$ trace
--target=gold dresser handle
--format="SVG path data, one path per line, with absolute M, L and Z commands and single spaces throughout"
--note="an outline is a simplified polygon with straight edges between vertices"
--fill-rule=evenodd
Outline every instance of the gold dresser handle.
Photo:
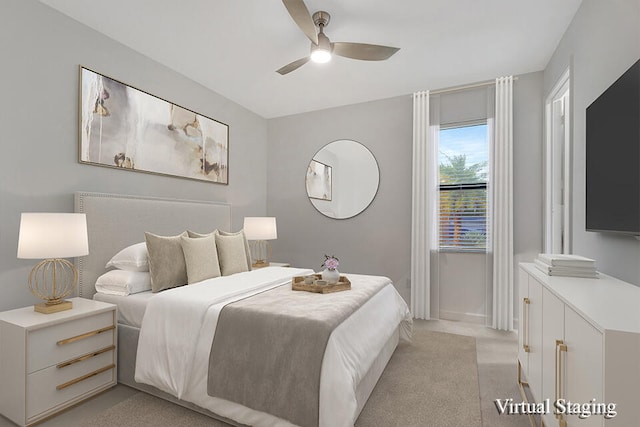
M 561 398 L 562 390 L 562 351 L 567 352 L 567 345 L 561 340 L 556 340 L 555 355 L 555 373 L 556 377 L 555 390 L 555 396 L 556 402 Z M 556 413 L 555 415 L 559 422 L 559 427 L 566 427 L 567 423 L 562 414 Z
M 115 329 L 115 324 L 110 326 L 106 327 L 96 330 L 79 335 L 69 338 L 57 341 L 57 345 L 61 346 L 92 337 L 99 334 Z
M 530 347 L 528 344 L 528 323 L 529 317 L 528 312 L 529 312 L 528 308 L 530 304 L 530 299 L 525 297 L 523 300 L 523 311 L 522 309 L 523 315 L 523 349 L 526 353 L 530 352 Z
M 111 364 L 92 372 L 87 374 L 65 383 L 61 384 L 56 387 L 58 391 L 71 386 L 85 380 L 102 373 L 115 368 L 115 364 Z
M 79 362 L 81 362 L 115 349 L 115 345 L 111 345 L 102 349 L 92 352 L 71 360 L 56 365 L 56 368 L 61 369 Z

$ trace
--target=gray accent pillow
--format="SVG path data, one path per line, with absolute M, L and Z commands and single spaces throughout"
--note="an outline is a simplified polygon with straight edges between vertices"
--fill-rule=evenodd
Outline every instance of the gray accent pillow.
M 216 233 L 215 236 L 216 244 L 221 273 L 225 276 L 250 270 L 250 260 L 247 259 L 244 234 L 242 231 L 238 233 L 224 233 L 226 234 Z
M 152 288 L 152 292 L 158 292 L 167 289 L 184 285 L 188 283 L 185 259 L 182 247 L 181 240 L 182 236 L 187 236 L 186 232 L 176 236 L 160 236 L 145 231 L 145 237 L 149 260 L 149 268 L 151 276 Z
M 251 254 L 250 247 L 246 238 L 243 230 L 233 233 L 228 232 L 220 231 L 216 229 L 212 232 L 207 234 L 203 234 L 189 230 L 187 232 L 189 237 L 193 238 L 197 238 L 206 237 L 211 235 L 218 234 L 224 236 L 235 236 L 239 234 L 242 234 L 244 241 L 245 254 L 247 262 L 248 271 L 252 271 L 252 262 L 251 264 L 252 259 Z
M 216 245 L 215 235 L 213 233 L 206 236 L 193 238 L 185 236 L 181 237 L 182 250 L 183 250 L 187 273 L 188 283 L 190 284 L 204 280 L 221 276 Z
M 218 233 L 218 230 L 216 229 L 210 233 L 203 234 L 201 233 L 195 232 L 191 230 L 187 230 L 188 237 L 193 238 L 200 238 L 205 237 L 212 236 L 217 233 Z
M 224 236 L 236 236 L 241 235 L 244 243 L 245 254 L 247 263 L 247 271 L 252 271 L 252 260 L 250 248 L 248 242 L 246 238 L 243 230 L 233 233 L 216 230 L 219 235 Z

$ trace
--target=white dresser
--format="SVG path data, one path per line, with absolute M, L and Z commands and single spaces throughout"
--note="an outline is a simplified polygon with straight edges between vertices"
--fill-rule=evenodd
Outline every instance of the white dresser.
M 0 413 L 21 426 L 30 425 L 115 385 L 117 381 L 116 365 L 117 355 L 116 305 L 80 298 L 72 298 L 73 309 L 52 314 L 43 314 L 34 311 L 32 306 L 0 313 Z
M 531 394 L 538 404 L 549 399 L 551 413 L 543 416 L 546 427 L 557 426 L 608 426 L 638 426 L 638 411 L 640 407 L 640 394 L 638 390 L 640 383 L 640 288 L 602 274 L 599 279 L 549 276 L 537 269 L 534 264 L 522 263 L 519 270 L 519 295 L 521 307 L 518 362 L 522 381 L 528 383 Z M 555 416 L 553 404 L 558 399 L 580 404 L 601 403 L 615 403 L 617 415 L 608 420 L 601 415 L 591 415 L 582 419 L 575 415 Z

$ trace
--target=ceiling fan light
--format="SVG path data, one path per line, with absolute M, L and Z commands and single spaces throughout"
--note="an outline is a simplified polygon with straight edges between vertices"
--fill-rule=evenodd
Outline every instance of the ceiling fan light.
M 310 57 L 313 62 L 320 63 L 325 63 L 330 61 L 332 56 L 332 47 L 331 43 L 329 39 L 323 32 L 323 25 L 320 26 L 320 31 L 318 34 L 318 45 L 312 43 L 311 48 L 311 53 Z
M 321 48 L 317 48 L 311 52 L 311 56 L 310 56 L 312 61 L 318 63 L 325 63 L 330 61 L 331 59 L 331 55 L 330 51 Z

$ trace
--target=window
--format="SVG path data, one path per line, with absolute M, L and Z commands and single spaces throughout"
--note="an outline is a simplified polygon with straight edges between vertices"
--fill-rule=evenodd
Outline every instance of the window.
M 442 126 L 439 133 L 439 249 L 449 251 L 486 251 L 487 217 L 488 143 L 487 130 L 487 123 L 479 122 Z

